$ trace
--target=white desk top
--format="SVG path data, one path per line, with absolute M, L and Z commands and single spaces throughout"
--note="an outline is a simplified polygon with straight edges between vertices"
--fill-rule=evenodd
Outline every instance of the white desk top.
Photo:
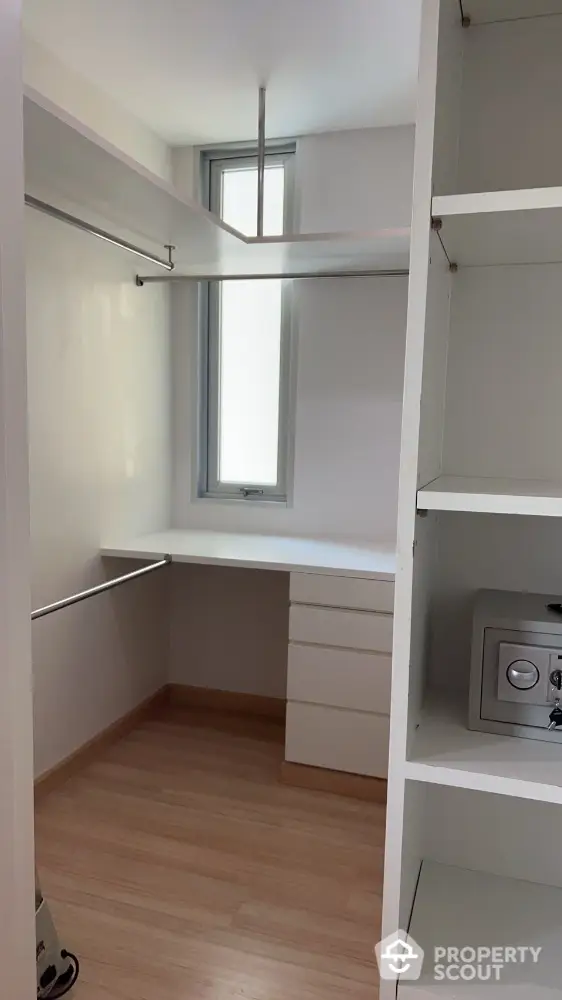
M 169 530 L 125 540 L 120 540 L 101 546 L 101 555 L 141 559 L 150 559 L 171 555 L 173 562 L 212 564 L 284 571 L 295 571 L 357 577 L 369 577 L 392 581 L 395 575 L 396 559 L 395 553 L 389 545 L 385 546 L 340 543 L 327 540 L 195 530 Z

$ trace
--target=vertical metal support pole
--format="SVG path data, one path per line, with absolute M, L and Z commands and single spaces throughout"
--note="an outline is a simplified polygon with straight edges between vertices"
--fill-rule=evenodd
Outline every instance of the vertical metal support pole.
M 259 92 L 258 115 L 258 183 L 257 206 L 257 237 L 263 236 L 264 200 L 265 158 L 265 120 L 266 98 L 266 91 L 265 87 L 260 87 Z

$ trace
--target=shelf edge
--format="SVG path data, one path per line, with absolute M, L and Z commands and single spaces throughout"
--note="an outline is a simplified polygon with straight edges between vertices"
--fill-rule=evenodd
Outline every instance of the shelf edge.
M 545 802 L 562 806 L 562 786 L 553 786 L 543 782 L 537 782 L 481 772 L 462 769 L 453 766 L 433 764 L 406 760 L 404 773 L 407 780 L 413 780 L 428 784 L 434 784 L 502 795 L 511 797 Z

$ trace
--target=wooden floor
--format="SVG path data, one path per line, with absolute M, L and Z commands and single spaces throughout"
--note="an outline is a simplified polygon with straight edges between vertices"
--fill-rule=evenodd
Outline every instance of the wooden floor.
M 283 786 L 277 780 L 282 753 L 282 730 L 273 724 L 214 718 L 169 708 L 155 721 L 148 722 L 39 804 L 37 812 L 37 859 L 44 889 L 53 910 L 63 945 L 80 955 L 82 975 L 72 996 L 77 1000 L 333 1000 L 374 1000 L 377 994 L 373 944 L 379 938 L 384 821 L 384 806 Z

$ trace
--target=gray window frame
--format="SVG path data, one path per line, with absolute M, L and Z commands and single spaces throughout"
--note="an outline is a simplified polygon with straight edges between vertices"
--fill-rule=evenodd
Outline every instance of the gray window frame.
M 220 320 L 221 282 L 202 283 L 200 287 L 200 425 L 198 496 L 204 498 L 250 502 L 256 501 L 287 503 L 290 487 L 290 475 L 292 464 L 292 348 L 293 334 L 292 283 L 287 281 L 282 284 L 281 315 L 281 334 L 277 482 L 273 485 L 254 483 L 237 484 L 220 482 L 218 476 L 220 357 Z M 201 152 L 201 174 L 203 201 L 206 207 L 219 214 L 222 176 L 224 170 L 257 164 L 257 147 L 249 145 Z M 283 163 L 285 172 L 284 234 L 292 233 L 294 212 L 294 178 L 295 144 L 285 143 L 266 150 L 266 166 Z

